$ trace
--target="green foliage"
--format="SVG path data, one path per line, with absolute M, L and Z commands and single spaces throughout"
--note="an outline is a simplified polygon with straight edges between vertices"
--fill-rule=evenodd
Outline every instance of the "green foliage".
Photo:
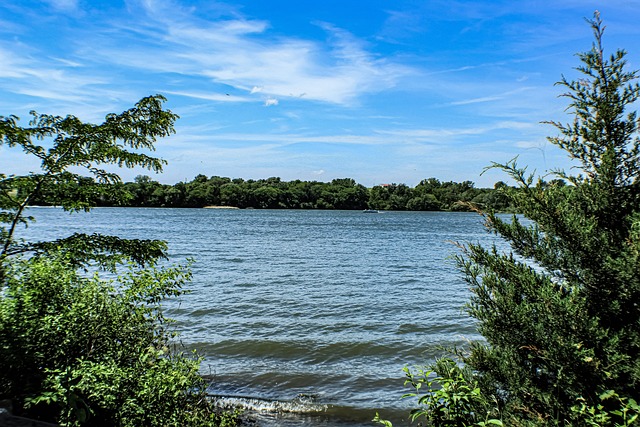
M 164 255 L 166 249 L 161 242 L 129 241 L 125 239 L 77 236 L 51 244 L 25 242 L 15 237 L 18 225 L 27 224 L 30 219 L 23 216 L 24 208 L 36 201 L 59 206 L 69 211 L 90 210 L 100 199 L 107 198 L 115 203 L 123 203 L 132 196 L 120 185 L 121 179 L 117 174 L 108 170 L 105 165 L 131 168 L 140 167 L 159 172 L 165 162 L 142 152 L 153 150 L 157 138 L 167 136 L 174 132 L 173 125 L 178 116 L 162 108 L 164 97 L 157 95 L 141 99 L 133 108 L 118 114 L 108 114 L 103 123 L 97 125 L 83 122 L 73 115 L 63 117 L 32 112 L 32 119 L 27 127 L 18 126 L 19 118 L 15 116 L 0 117 L 0 145 L 21 149 L 28 155 L 33 156 L 41 162 L 41 171 L 23 176 L 0 174 L 0 223 L 7 224 L 0 229 L 0 274 L 5 258 L 18 254 L 35 252 L 42 255 L 53 249 L 68 247 L 76 264 L 85 265 L 96 261 L 103 266 L 109 267 L 122 260 L 121 256 L 135 257 L 136 261 L 143 263 L 152 261 Z M 78 246 L 82 242 L 92 241 L 94 247 L 87 250 Z M 92 258 L 95 253 L 101 254 L 98 258 Z M 92 176 L 81 176 L 80 171 Z M 35 141 L 44 141 L 39 146 Z
M 483 395 L 475 377 L 468 368 L 462 368 L 449 358 L 441 358 L 426 369 L 419 369 L 412 371 L 408 368 L 403 369 L 406 375 L 405 385 L 411 385 L 415 392 L 405 394 L 403 398 L 416 398 L 419 406 L 411 412 L 411 421 L 422 420 L 427 426 L 452 427 L 487 426 L 491 425 L 503 426 L 495 400 L 489 400 Z M 386 426 L 391 427 L 391 422 L 382 419 L 376 414 L 375 421 Z
M 417 418 L 424 418 L 428 425 L 447 427 L 488 425 L 503 425 L 499 418 L 492 418 L 498 414 L 495 408 L 481 393 L 476 381 L 468 368 L 461 368 L 451 359 L 444 358 L 436 361 L 434 365 L 425 370 L 419 369 L 415 373 L 405 367 L 406 380 L 405 385 L 410 384 L 417 392 L 404 395 L 407 397 L 417 397 L 419 407 L 411 412 L 411 418 L 414 422 Z M 427 388 L 421 395 L 423 387 Z
M 640 405 L 633 399 L 622 398 L 614 390 L 607 390 L 598 397 L 602 403 L 598 403 L 597 406 L 588 406 L 584 398 L 579 399 L 579 404 L 570 409 L 576 413 L 583 422 L 585 426 L 594 427 L 614 426 L 615 427 L 624 427 L 636 425 L 639 421 L 640 411 Z M 613 405 L 614 409 L 608 410 L 605 409 L 605 405 L 612 407 L 606 402 L 611 400 L 618 401 Z
M 198 372 L 199 359 L 172 350 L 170 323 L 163 315 L 161 303 L 165 298 L 181 295 L 183 283 L 191 276 L 186 268 L 142 269 L 131 266 L 116 279 L 105 281 L 96 276 L 86 277 L 79 274 L 62 259 L 51 257 L 12 261 L 0 304 L 0 334 L 4 341 L 0 349 L 0 396 L 13 398 L 18 404 L 26 404 L 23 415 L 54 419 L 62 426 L 74 426 L 86 423 L 93 426 L 141 426 L 217 425 L 223 417 L 216 412 L 204 394 L 206 385 Z
M 527 220 L 514 217 L 510 222 L 490 212 L 486 216 L 488 229 L 509 241 L 515 254 L 505 254 L 495 248 L 467 244 L 459 261 L 474 294 L 467 310 L 476 319 L 486 342 L 474 343 L 463 361 L 474 371 L 483 394 L 496 396 L 504 418 L 509 425 L 586 425 L 602 416 L 613 416 L 623 403 L 631 408 L 640 391 L 640 271 L 637 267 L 640 263 L 640 144 L 636 112 L 627 112 L 640 97 L 640 87 L 635 83 L 636 73 L 625 71 L 625 51 L 618 51 L 607 59 L 602 50 L 603 26 L 597 13 L 591 24 L 596 39 L 591 51 L 579 55 L 582 65 L 577 69 L 583 76 L 574 82 L 564 78 L 558 83 L 565 87 L 573 122 L 569 124 L 550 122 L 560 131 L 560 137 L 548 138 L 577 162 L 578 176 L 556 170 L 550 182 L 537 179 L 514 161 L 494 166 L 502 169 L 519 185 L 517 190 L 506 187 L 504 193 Z M 602 399 L 603 392 L 614 389 L 620 399 Z
M 439 211 L 469 210 L 469 205 L 503 211 L 513 210 L 507 198 L 502 195 L 502 187 L 495 189 L 478 189 L 469 180 L 462 183 L 448 182 L 442 183 L 434 178 L 424 180 L 414 188 L 401 184 L 379 185 L 369 189 L 349 178 L 335 179 L 330 182 L 304 181 L 297 180 L 286 182 L 276 177 L 258 180 L 231 179 L 215 176 L 208 178 L 204 175 L 199 175 L 189 182 L 181 182 L 174 185 L 163 185 L 147 176 L 137 176 L 135 181 L 123 184 L 122 188 L 132 196 L 128 199 L 112 200 L 105 196 L 97 202 L 102 206 L 172 207 L 201 207 L 215 205 L 263 209 L 328 209 L 361 210 L 368 208 L 388 210 Z M 33 199 L 34 204 L 47 204 L 43 199 Z
M 14 410 L 23 415 L 56 422 L 63 426 L 216 426 L 235 425 L 237 416 L 217 411 L 204 392 L 207 386 L 198 372 L 200 361 L 196 355 L 182 354 L 173 343 L 175 335 L 162 311 L 162 301 L 181 295 L 183 285 L 190 277 L 189 268 L 157 268 L 157 260 L 166 256 L 166 242 L 151 240 L 134 240 L 96 234 L 76 234 L 53 241 L 27 242 L 17 237 L 20 225 L 27 225 L 31 219 L 23 217 L 25 208 L 35 201 L 61 206 L 68 211 L 87 211 L 104 199 L 123 205 L 132 198 L 117 174 L 108 171 L 108 166 L 141 167 L 160 172 L 164 161 L 139 152 L 153 150 L 156 138 L 172 134 L 176 115 L 162 109 L 163 96 L 143 98 L 135 107 L 120 114 L 111 114 L 99 125 L 84 123 L 72 116 L 62 117 L 34 113 L 29 127 L 20 127 L 16 116 L 0 117 L 0 144 L 21 149 L 41 161 L 41 171 L 24 176 L 0 174 L 0 253 L 0 399 L 12 399 Z M 87 272 L 108 269 L 111 273 L 109 281 Z M 82 176 L 74 171 L 83 171 L 93 177 Z M 139 185 L 152 184 L 141 179 Z

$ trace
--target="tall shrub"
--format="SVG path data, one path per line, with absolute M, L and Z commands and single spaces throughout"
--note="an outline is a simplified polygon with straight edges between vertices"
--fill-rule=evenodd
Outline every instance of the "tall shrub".
M 590 407 L 608 406 L 600 397 L 606 390 L 613 390 L 621 396 L 636 397 L 640 395 L 640 147 L 637 114 L 631 110 L 640 96 L 636 71 L 626 71 L 625 51 L 619 50 L 605 57 L 602 42 L 604 28 L 597 12 L 590 22 L 595 39 L 591 50 L 578 55 L 581 65 L 576 69 L 582 76 L 576 80 L 563 79 L 557 84 L 565 88 L 569 112 L 573 117 L 571 123 L 549 122 L 559 130 L 559 136 L 548 139 L 575 160 L 577 173 L 558 170 L 551 174 L 569 185 L 562 185 L 557 180 L 548 184 L 519 167 L 515 161 L 497 166 L 518 183 L 518 190 L 505 189 L 516 207 L 529 221 L 521 221 L 517 216 L 507 221 L 493 214 L 486 214 L 488 228 L 511 243 L 513 254 L 504 254 L 496 249 L 470 244 L 459 259 L 473 294 L 467 310 L 476 320 L 487 343 L 474 343 L 463 361 L 474 370 L 484 393 L 496 396 L 504 416 L 514 425 L 582 423 L 579 412 L 570 410 L 579 401 Z
M 559 136 L 548 139 L 575 160 L 577 174 L 559 170 L 551 172 L 552 180 L 545 181 L 517 165 L 516 161 L 492 165 L 506 172 L 518 185 L 514 187 L 503 186 L 499 189 L 521 215 L 508 218 L 484 212 L 487 228 L 510 243 L 512 250 L 507 254 L 495 247 L 466 244 L 457 260 L 473 293 L 466 310 L 475 318 L 485 341 L 472 343 L 469 349 L 453 351 L 457 361 L 445 358 L 418 372 L 407 370 L 407 382 L 417 391 L 406 396 L 418 398 L 418 408 L 412 412 L 412 419 L 420 418 L 431 426 L 632 426 L 639 421 L 640 369 L 640 122 L 632 109 L 640 97 L 637 72 L 626 70 L 625 52 L 621 50 L 606 58 L 602 43 L 604 27 L 597 11 L 590 23 L 595 40 L 590 51 L 579 54 L 581 77 L 574 81 L 564 77 L 557 84 L 565 88 L 571 123 L 548 122 L 559 130 Z

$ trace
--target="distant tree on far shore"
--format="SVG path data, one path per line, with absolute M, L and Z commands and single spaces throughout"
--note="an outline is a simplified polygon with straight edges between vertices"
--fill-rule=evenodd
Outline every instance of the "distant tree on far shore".
M 322 209 L 361 210 L 366 209 L 424 211 L 449 211 L 470 210 L 469 204 L 485 209 L 500 211 L 512 211 L 509 200 L 503 195 L 507 185 L 502 183 L 491 188 L 476 188 L 472 182 L 441 182 L 435 178 L 423 179 L 414 189 L 404 184 L 383 184 L 367 188 L 350 178 L 335 179 L 330 182 L 306 181 L 297 180 L 286 182 L 277 177 L 255 180 L 234 179 L 216 176 L 209 177 L 199 174 L 191 181 L 170 185 L 162 184 L 145 175 L 137 176 L 133 182 L 119 184 L 119 188 L 129 193 L 131 197 L 126 201 L 102 197 L 96 202 L 100 206 L 170 207 L 181 208 L 196 208 L 217 205 L 261 209 Z M 47 204 L 44 197 L 33 199 L 33 204 Z

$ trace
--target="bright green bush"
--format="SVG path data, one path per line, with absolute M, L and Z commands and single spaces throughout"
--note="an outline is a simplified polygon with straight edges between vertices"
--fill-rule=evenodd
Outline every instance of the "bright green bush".
M 448 358 L 439 359 L 426 370 L 419 369 L 414 372 L 405 367 L 406 380 L 405 385 L 409 384 L 415 389 L 415 393 L 406 394 L 405 397 L 416 397 L 420 406 L 411 412 L 411 420 L 424 419 L 428 425 L 447 427 L 468 426 L 502 425 L 497 409 L 494 401 L 488 400 L 482 393 L 472 373 L 468 368 L 459 366 L 452 360 Z
M 53 420 L 64 426 L 88 425 L 95 426 L 190 426 L 218 425 L 232 422 L 233 418 L 218 414 L 205 396 L 206 385 L 199 373 L 199 359 L 194 355 L 180 353 L 173 347 L 170 323 L 163 315 L 161 303 L 165 298 L 179 295 L 184 282 L 190 278 L 187 268 L 131 268 L 116 279 L 106 281 L 96 276 L 86 277 L 53 256 L 12 261 L 0 301 L 0 335 L 3 339 L 0 349 L 0 396 L 14 399 L 17 407 L 24 406 L 24 415 Z
M 477 381 L 472 372 L 466 367 L 461 367 L 449 358 L 441 358 L 431 365 L 424 369 L 418 368 L 414 370 L 403 368 L 406 376 L 405 385 L 410 385 L 415 391 L 404 395 L 403 398 L 417 399 L 417 408 L 411 411 L 410 417 L 412 421 L 419 421 L 427 426 L 449 427 L 496 426 L 503 426 L 495 398 L 488 398 L 482 393 Z M 392 427 L 392 423 L 376 415 L 375 421 L 387 427 Z
M 592 427 L 604 427 L 608 426 L 615 427 L 625 427 L 637 425 L 640 421 L 640 405 L 633 399 L 621 397 L 613 390 L 607 390 L 599 396 L 599 403 L 595 406 L 589 406 L 584 398 L 578 399 L 579 403 L 571 408 L 585 426 Z M 605 410 L 605 405 L 613 409 Z M 613 406 L 609 402 L 614 402 Z

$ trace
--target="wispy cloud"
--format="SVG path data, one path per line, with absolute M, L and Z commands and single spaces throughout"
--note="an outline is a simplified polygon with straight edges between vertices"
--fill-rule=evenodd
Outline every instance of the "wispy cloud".
M 44 0 L 44 2 L 48 4 L 52 7 L 57 10 L 64 11 L 73 11 L 78 9 L 78 0 Z
M 104 60 L 113 61 L 131 67 L 158 72 L 208 77 L 213 83 L 224 84 L 251 94 L 261 93 L 278 98 L 303 96 L 305 100 L 344 104 L 354 103 L 362 94 L 379 92 L 394 86 L 399 78 L 408 72 L 408 68 L 376 57 L 367 51 L 361 42 L 347 31 L 325 24 L 319 24 L 328 34 L 329 45 L 301 38 L 276 36 L 269 35 L 269 22 L 239 17 L 214 21 L 201 20 L 190 10 L 164 0 L 147 0 L 138 4 L 146 15 L 144 25 L 140 26 L 140 19 L 136 19 L 137 31 L 152 35 L 158 44 L 144 44 L 125 42 L 114 36 L 112 29 L 107 29 L 99 42 L 100 50 L 90 50 L 92 55 L 98 55 Z M 86 42 L 96 45 L 95 39 Z
M 409 70 L 405 67 L 376 57 L 356 38 L 346 31 L 326 24 L 320 24 L 327 34 L 328 42 L 289 36 L 271 35 L 269 21 L 245 18 L 237 12 L 222 14 L 216 18 L 202 19 L 197 10 L 169 0 L 130 0 L 127 9 L 112 17 L 96 16 L 93 23 L 80 29 L 73 37 L 64 56 L 59 53 L 49 56 L 32 45 L 23 50 L 17 42 L 0 44 L 0 77 L 5 79 L 0 85 L 5 91 L 43 101 L 57 108 L 63 105 L 96 104 L 105 100 L 130 101 L 152 91 L 217 102 L 253 102 L 272 107 L 286 98 L 343 105 L 356 104 L 362 95 L 390 89 Z M 137 70 L 143 85 L 138 85 L 144 92 L 138 96 L 131 80 L 126 84 L 134 90 L 123 91 L 117 80 L 131 69 Z M 83 15 L 77 0 L 49 0 L 48 5 L 61 12 L 76 10 Z M 200 80 L 197 90 L 172 87 L 171 75 Z M 155 87 L 145 89 L 153 79 Z M 103 103 L 102 110 L 110 107 Z
M 405 138 L 409 140 L 417 142 L 424 141 L 431 141 L 441 143 L 463 137 L 474 135 L 484 135 L 489 134 L 498 130 L 509 130 L 520 131 L 529 130 L 537 127 L 537 123 L 510 121 L 502 121 L 474 127 L 457 127 L 422 129 L 382 130 L 377 132 L 381 134 Z
M 528 87 L 522 87 L 517 89 L 493 95 L 482 97 L 468 99 L 457 101 L 451 102 L 451 105 L 465 105 L 498 101 L 502 100 L 511 96 L 517 94 L 533 89 L 534 88 Z
M 4 46 L 0 46 L 0 89 L 6 93 L 33 100 L 32 107 L 41 112 L 55 110 L 59 114 L 82 114 L 85 120 L 96 120 L 102 117 L 106 108 L 113 107 L 111 100 L 126 97 L 125 92 L 122 88 L 108 87 L 109 79 L 101 76 L 93 70 L 85 70 L 78 68 L 76 63 L 57 58 L 39 57 L 34 58 L 32 55 L 19 53 Z M 13 105 L 10 98 L 6 96 L 0 103 L 3 109 Z
M 248 97 L 245 97 L 227 94 L 204 92 L 175 91 L 169 90 L 164 90 L 163 93 L 187 97 L 190 98 L 206 100 L 220 102 L 248 102 L 252 100 Z
M 0 46 L 0 78 L 18 78 L 25 77 L 29 72 L 29 64 L 27 60 L 16 56 L 11 51 Z

